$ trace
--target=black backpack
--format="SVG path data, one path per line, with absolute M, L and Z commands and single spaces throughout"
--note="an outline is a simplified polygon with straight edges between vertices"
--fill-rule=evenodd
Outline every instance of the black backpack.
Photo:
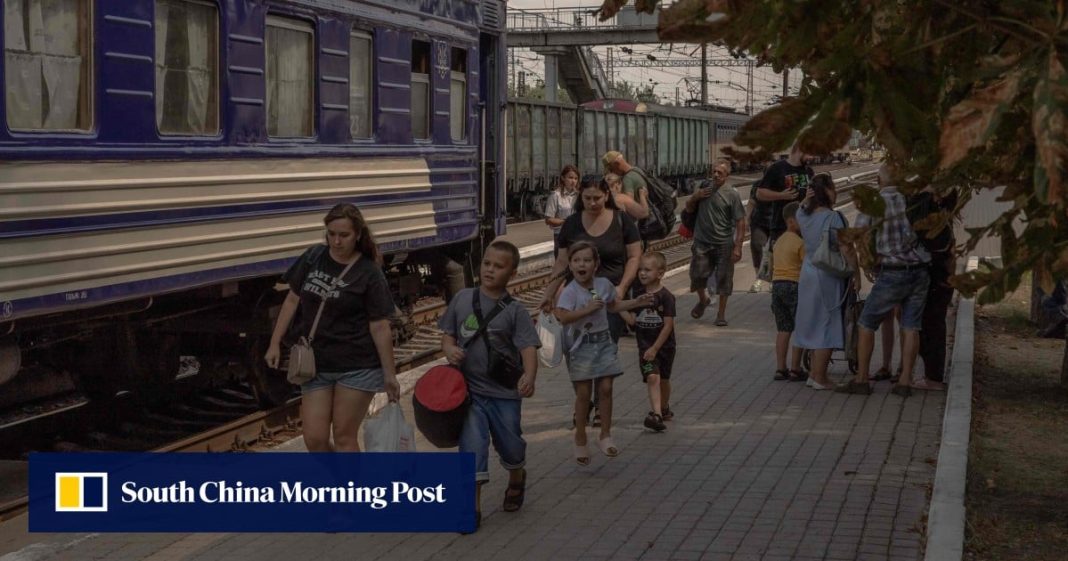
M 638 225 L 642 240 L 648 241 L 663 239 L 672 232 L 677 222 L 676 210 L 677 202 L 673 188 L 665 182 L 655 177 L 651 177 L 638 168 L 633 168 L 626 173 L 634 172 L 639 174 L 647 184 L 650 215 L 646 218 L 641 220 Z

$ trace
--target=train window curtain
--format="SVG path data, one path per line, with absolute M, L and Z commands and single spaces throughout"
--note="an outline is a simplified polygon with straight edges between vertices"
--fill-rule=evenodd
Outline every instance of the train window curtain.
M 212 5 L 184 0 L 157 0 L 155 13 L 156 121 L 158 129 L 163 134 L 215 134 L 218 130 L 218 58 L 217 54 L 218 34 L 218 12 Z
M 430 139 L 430 43 L 413 39 L 412 46 L 411 85 L 411 118 L 413 139 Z
M 7 120 L 10 128 L 28 130 L 87 130 L 91 127 L 89 95 L 89 56 L 90 9 L 88 0 L 4 0 L 5 59 Z
M 266 75 L 267 91 L 267 121 L 269 137 L 309 137 L 313 135 L 313 89 L 314 61 L 313 54 L 314 34 L 311 24 L 292 19 L 268 16 L 266 37 L 267 67 Z
M 450 74 L 450 138 L 455 142 L 462 142 L 466 137 L 465 127 L 467 120 L 467 84 L 467 50 L 453 47 L 451 51 Z
M 368 138 L 372 136 L 372 102 L 371 98 L 372 70 L 372 44 L 371 37 L 363 33 L 353 32 L 350 37 L 350 95 L 349 99 L 350 131 L 352 138 Z

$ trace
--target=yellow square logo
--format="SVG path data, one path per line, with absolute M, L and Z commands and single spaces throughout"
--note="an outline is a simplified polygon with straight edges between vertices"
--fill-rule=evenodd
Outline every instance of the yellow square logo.
M 56 502 L 55 507 L 56 512 L 107 512 L 107 473 L 96 472 L 88 473 L 55 473 Z

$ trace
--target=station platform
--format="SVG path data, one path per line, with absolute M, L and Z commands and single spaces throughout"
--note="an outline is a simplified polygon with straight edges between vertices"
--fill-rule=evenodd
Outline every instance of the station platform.
M 879 383 L 871 396 L 850 396 L 808 389 L 802 384 L 774 380 L 774 329 L 769 293 L 744 293 L 755 275 L 747 254 L 736 267 L 735 292 L 728 302 L 728 327 L 713 327 L 714 306 L 698 321 L 688 315 L 697 298 L 689 292 L 687 268 L 675 269 L 665 283 L 678 297 L 678 351 L 672 380 L 675 417 L 664 434 L 649 433 L 641 424 L 649 408 L 633 337 L 621 339 L 620 356 L 626 373 L 616 381 L 613 437 L 622 455 L 608 459 L 591 446 L 592 464 L 586 468 L 575 464 L 570 426 L 573 394 L 565 368 L 539 370 L 536 395 L 524 402 L 523 426 L 528 444 L 526 503 L 517 514 L 499 510 L 507 478 L 491 451 L 491 481 L 483 491 L 483 526 L 475 535 L 435 534 L 28 534 L 25 515 L 0 524 L 0 561 L 111 559 L 166 560 L 374 559 L 415 561 L 425 559 L 682 560 L 921 560 L 927 492 L 934 476 L 945 394 L 918 392 L 906 401 L 889 393 L 889 383 Z M 831 366 L 831 378 L 841 381 L 849 375 L 841 360 Z M 438 451 L 419 437 L 419 451 Z M 411 420 L 410 396 L 401 399 Z M 301 449 L 299 439 L 287 449 Z

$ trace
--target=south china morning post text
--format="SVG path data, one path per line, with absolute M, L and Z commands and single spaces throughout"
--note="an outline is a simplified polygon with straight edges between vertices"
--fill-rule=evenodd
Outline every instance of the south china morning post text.
M 135 481 L 124 481 L 121 486 L 122 503 L 160 504 L 165 503 L 232 503 L 236 504 L 269 503 L 307 503 L 366 504 L 376 510 L 383 509 L 392 504 L 446 503 L 445 484 L 429 487 L 415 487 L 404 481 L 392 481 L 389 486 L 358 486 L 351 480 L 343 486 L 309 486 L 300 481 L 282 481 L 276 486 L 247 486 L 243 482 L 209 481 L 193 486 L 184 480 L 166 487 L 141 486 Z
M 474 530 L 474 455 L 453 453 L 392 453 L 332 454 L 282 453 L 260 454 L 162 454 L 94 453 L 90 454 L 32 454 L 30 458 L 29 531 L 58 532 L 456 532 Z

